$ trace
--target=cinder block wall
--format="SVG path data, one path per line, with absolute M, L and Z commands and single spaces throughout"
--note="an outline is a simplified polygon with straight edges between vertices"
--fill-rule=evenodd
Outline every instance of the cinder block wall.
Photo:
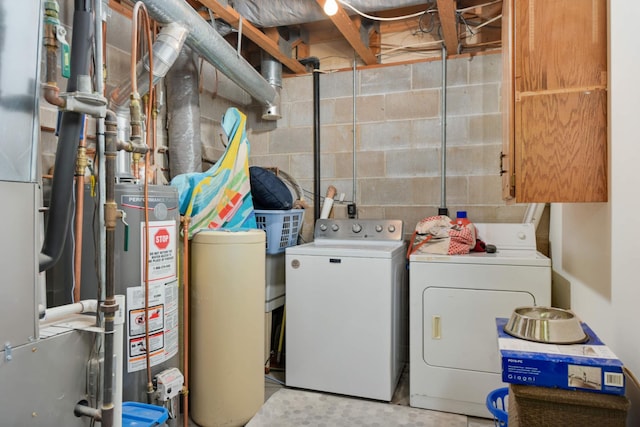
M 355 74 L 355 113 L 353 107 L 354 83 L 352 70 L 320 74 L 321 172 L 322 197 L 329 185 L 334 185 L 347 201 L 353 200 L 354 176 L 353 167 L 355 154 L 355 200 L 360 218 L 398 218 L 405 221 L 405 228 L 409 234 L 421 218 L 437 214 L 441 201 L 441 122 L 442 64 L 440 60 L 357 70 Z M 447 97 L 446 204 L 452 217 L 459 210 L 466 210 L 471 220 L 477 222 L 520 222 L 524 216 L 526 205 L 508 205 L 501 199 L 500 154 L 502 147 L 502 128 L 500 108 L 501 54 L 489 54 L 449 60 L 447 64 Z M 282 118 L 276 125 L 264 125 L 256 111 L 250 113 L 251 164 L 277 167 L 291 174 L 309 192 L 313 191 L 313 77 L 309 76 L 284 78 L 282 94 Z M 334 211 L 337 216 L 345 216 L 345 209 L 339 203 Z M 305 230 L 310 233 L 310 223 Z
M 408 235 L 421 218 L 436 214 L 441 202 L 441 60 L 427 60 L 418 63 L 362 69 L 355 72 L 355 113 L 354 108 L 354 76 L 351 70 L 320 74 L 321 114 L 321 197 L 329 185 L 334 185 L 348 202 L 354 199 L 354 155 L 355 159 L 355 200 L 360 218 L 398 218 L 404 220 Z M 505 205 L 500 194 L 501 115 L 500 110 L 501 59 L 500 53 L 450 59 L 447 64 L 447 119 L 446 204 L 452 217 L 459 210 L 467 210 L 471 220 L 478 222 L 518 222 L 522 220 L 526 205 Z M 306 191 L 306 199 L 313 202 L 313 79 L 311 75 L 284 78 L 282 93 L 282 119 L 272 123 L 260 119 L 261 108 L 253 104 L 248 95 L 206 62 L 202 67 L 201 132 L 204 159 L 216 161 L 224 151 L 220 119 L 228 107 L 236 106 L 248 115 L 248 135 L 251 146 L 250 164 L 277 167 L 291 174 Z M 107 84 L 109 90 L 128 78 L 130 21 L 114 12 L 109 18 Z M 49 130 L 55 126 L 55 109 L 41 103 L 42 145 L 42 169 L 45 174 L 54 163 L 55 138 Z M 304 236 L 308 240 L 312 232 L 312 208 L 306 217 Z M 335 216 L 346 216 L 345 204 L 337 204 L 334 209 Z M 166 135 L 159 132 L 159 146 L 166 146 Z M 164 114 L 160 114 L 159 131 L 165 130 Z M 87 135 L 92 135 L 94 127 L 90 121 Z M 71 17 L 65 15 L 62 20 L 67 24 Z M 158 161 L 163 164 L 164 156 L 159 154 Z M 204 161 L 203 168 L 212 166 Z

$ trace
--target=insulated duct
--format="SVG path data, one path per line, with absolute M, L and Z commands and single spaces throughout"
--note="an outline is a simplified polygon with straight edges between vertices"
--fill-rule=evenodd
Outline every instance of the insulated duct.
M 51 198 L 45 236 L 41 252 L 39 256 L 39 272 L 45 271 L 54 265 L 61 256 L 71 218 L 72 206 L 73 183 L 75 171 L 76 150 L 80 136 L 82 121 L 82 113 L 64 111 L 61 116 L 60 129 L 55 159 Z M 70 76 L 67 86 L 67 93 L 75 92 L 78 88 L 77 82 L 79 75 L 89 75 L 89 54 L 91 50 L 92 18 L 90 3 L 76 0 L 73 21 L 73 28 Z
M 276 104 L 277 91 L 243 58 L 236 51 L 231 45 L 186 2 L 182 0 L 141 0 L 146 6 L 151 17 L 157 21 L 164 24 L 175 22 L 190 30 L 185 43 L 198 53 L 263 105 L 268 107 Z
M 299 24 L 327 19 L 326 15 L 315 1 L 303 0 L 271 0 L 267 2 L 260 0 L 233 0 L 233 7 L 242 17 L 259 27 L 273 27 Z M 425 4 L 425 0 L 396 0 L 392 2 L 388 0 L 347 0 L 348 4 L 363 12 L 373 12 Z M 346 12 L 352 12 L 348 8 Z
M 167 89 L 168 128 L 170 173 L 171 179 L 180 174 L 202 171 L 202 153 L 200 127 L 200 112 L 198 82 L 198 57 L 190 47 L 184 46 L 174 65 L 166 76 L 165 81 Z

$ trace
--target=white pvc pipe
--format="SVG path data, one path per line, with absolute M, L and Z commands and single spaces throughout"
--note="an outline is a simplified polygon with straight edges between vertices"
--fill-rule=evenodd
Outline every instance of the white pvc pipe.
M 64 318 L 71 315 L 86 313 L 96 313 L 98 305 L 97 300 L 84 300 L 79 302 L 62 306 L 47 309 L 45 312 L 45 316 L 40 322 L 41 324 L 50 323 Z
M 122 427 L 122 398 L 124 351 L 123 339 L 125 319 L 125 295 L 115 295 L 116 302 L 119 307 L 114 320 L 114 337 L 115 371 L 114 396 L 114 416 L 113 427 Z

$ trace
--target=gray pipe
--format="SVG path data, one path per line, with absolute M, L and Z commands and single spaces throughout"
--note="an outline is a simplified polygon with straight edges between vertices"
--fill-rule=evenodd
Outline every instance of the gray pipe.
M 441 107 L 441 202 L 439 210 L 439 215 L 448 215 L 448 209 L 446 203 L 446 125 L 447 104 L 446 102 L 447 88 L 447 50 L 444 42 L 442 45 L 442 84 Z
M 189 46 L 263 105 L 270 106 L 275 104 L 277 95 L 276 91 L 247 61 L 238 54 L 232 46 L 187 3 L 181 0 L 142 0 L 146 6 L 151 17 L 160 23 L 167 24 L 171 22 L 175 22 L 190 30 L 186 42 Z
M 43 245 L 39 257 L 39 272 L 52 268 L 60 258 L 65 242 L 71 218 L 72 206 L 73 182 L 75 171 L 76 150 L 80 136 L 82 123 L 82 114 L 71 112 L 63 112 L 61 122 L 55 161 L 49 212 Z M 77 88 L 77 80 L 79 75 L 89 75 L 89 53 L 91 49 L 91 30 L 92 18 L 91 9 L 88 4 L 76 1 L 73 20 L 73 27 L 70 77 L 67 86 L 67 92 L 75 92 Z

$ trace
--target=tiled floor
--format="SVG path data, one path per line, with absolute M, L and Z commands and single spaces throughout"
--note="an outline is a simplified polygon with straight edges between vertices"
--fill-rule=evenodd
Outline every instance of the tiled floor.
M 283 387 L 284 387 L 283 383 L 285 378 L 283 371 L 276 371 L 272 370 L 265 378 L 265 402 L 272 395 Z M 409 405 L 409 389 L 408 372 L 405 370 L 400 380 L 390 404 L 401 405 Z M 467 417 L 467 427 L 485 427 L 494 426 L 493 420 L 473 417 Z
M 265 402 L 275 393 L 282 388 L 285 387 L 284 382 L 285 376 L 283 371 L 271 370 L 269 374 L 265 376 Z M 408 374 L 406 371 L 402 376 L 393 398 L 390 404 L 395 405 L 409 405 L 409 393 Z M 467 427 L 485 427 L 494 426 L 493 420 L 471 417 L 467 417 Z M 198 427 L 198 425 L 191 421 L 189 424 L 190 427 Z M 182 426 L 182 424 L 180 423 L 176 425 Z

